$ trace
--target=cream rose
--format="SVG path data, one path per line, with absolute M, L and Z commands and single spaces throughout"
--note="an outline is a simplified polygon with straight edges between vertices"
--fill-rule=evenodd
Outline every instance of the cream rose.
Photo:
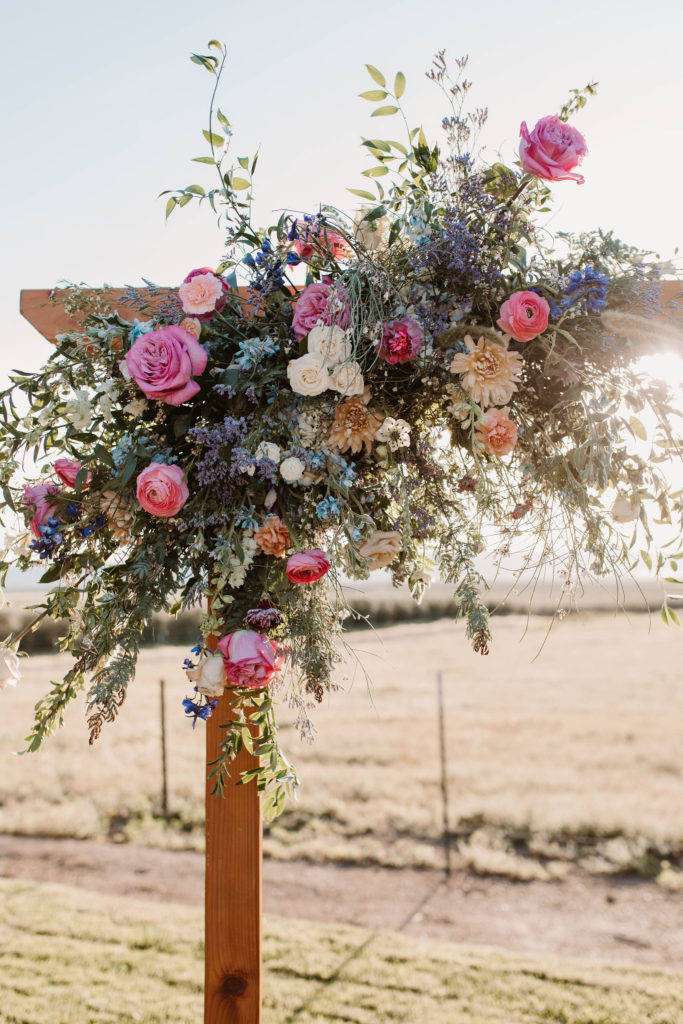
M 312 329 L 308 336 L 308 352 L 323 360 L 330 368 L 350 359 L 352 355 L 352 348 L 346 332 L 336 325 L 320 325 Z
M 198 692 L 208 697 L 219 697 L 223 692 L 227 680 L 223 657 L 219 655 L 209 655 L 202 659 L 195 668 L 186 670 L 187 678 L 194 683 Z
M 19 664 L 19 659 L 15 653 L 7 648 L 0 648 L 0 691 L 15 686 L 20 679 Z
M 290 361 L 287 369 L 287 373 L 292 390 L 298 394 L 306 396 L 317 396 L 329 388 L 330 382 L 328 371 L 324 361 L 319 356 L 309 353 Z
M 280 473 L 283 479 L 288 483 L 295 483 L 301 480 L 305 471 L 305 465 L 298 457 L 288 457 L 280 464 Z
M 266 458 L 278 464 L 281 458 L 281 450 L 279 446 L 273 442 L 264 441 L 259 444 L 255 453 L 255 457 L 258 459 Z
M 614 522 L 623 524 L 635 521 L 639 518 L 640 510 L 640 503 L 637 499 L 635 502 L 624 496 L 617 496 L 611 508 L 611 515 Z
M 368 569 L 373 570 L 385 567 L 395 560 L 403 547 L 401 535 L 398 531 L 376 531 L 358 546 L 358 552 L 368 563 Z
M 360 366 L 356 361 L 343 363 L 335 368 L 330 375 L 329 380 L 329 387 L 334 390 L 348 397 L 363 394 L 365 389 L 365 385 Z

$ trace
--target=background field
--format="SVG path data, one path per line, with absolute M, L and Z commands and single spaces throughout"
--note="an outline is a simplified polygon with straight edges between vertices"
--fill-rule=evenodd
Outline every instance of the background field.
M 320 735 L 313 745 L 301 743 L 292 725 L 292 712 L 283 707 L 283 741 L 303 780 L 299 798 L 267 832 L 264 849 L 271 858 L 386 865 L 437 866 L 443 864 L 435 673 L 444 672 L 451 827 L 457 846 L 457 866 L 520 878 L 555 878 L 576 864 L 591 871 L 637 872 L 678 887 L 683 860 L 683 635 L 644 615 L 585 614 L 556 623 L 542 651 L 548 620 L 511 615 L 495 619 L 495 644 L 488 659 L 472 654 L 458 624 L 445 620 L 352 633 L 353 651 L 372 679 L 371 687 L 353 658 L 339 670 L 340 691 L 331 694 L 315 715 Z M 66 663 L 61 655 L 36 655 L 24 663 L 25 677 L 16 691 L 4 693 L 0 726 L 0 833 L 94 836 L 198 848 L 202 843 L 204 759 L 202 727 L 192 730 L 179 705 L 188 688 L 181 669 L 185 647 L 159 647 L 146 650 L 118 724 L 107 729 L 93 749 L 88 747 L 81 706 L 73 707 L 66 726 L 38 755 L 16 757 L 31 718 L 32 705 Z M 159 677 L 167 680 L 171 824 L 159 820 Z

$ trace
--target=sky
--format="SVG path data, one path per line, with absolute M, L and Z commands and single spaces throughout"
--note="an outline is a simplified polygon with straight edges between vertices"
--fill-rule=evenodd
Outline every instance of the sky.
M 345 189 L 368 184 L 359 172 L 369 164 L 359 144 L 360 136 L 396 137 L 398 122 L 368 117 L 373 107 L 357 95 L 373 85 L 363 65 L 370 62 L 391 77 L 399 69 L 407 75 L 406 105 L 411 124 L 423 123 L 429 137 L 437 140 L 443 108 L 439 91 L 424 77 L 434 52 L 444 47 L 451 58 L 468 53 L 473 103 L 490 109 L 484 158 L 514 160 L 520 124 L 558 110 L 571 88 L 599 81 L 598 96 L 573 120 L 587 138 L 590 154 L 584 162 L 585 186 L 567 182 L 553 186 L 558 203 L 550 228 L 582 230 L 599 225 L 668 258 L 683 239 L 681 204 L 683 66 L 679 58 L 683 21 L 680 3 L 652 0 L 650 4 L 576 0 L 570 4 L 490 0 L 485 5 L 436 0 L 376 2 L 349 0 L 343 6 L 298 0 L 258 3 L 119 0 L 115 5 L 38 0 L 30 5 L 12 5 L 3 12 L 4 53 L 0 68 L 3 152 L 0 170 L 2 241 L 0 256 L 0 385 L 11 367 L 39 367 L 50 348 L 17 313 L 20 288 L 51 287 L 61 280 L 111 285 L 149 280 L 172 286 L 193 267 L 219 263 L 223 241 L 209 209 L 177 211 L 165 225 L 162 190 L 193 183 L 210 184 L 210 169 L 190 161 L 205 152 L 201 131 L 205 127 L 212 77 L 188 60 L 190 52 L 204 53 L 209 38 L 225 41 L 231 53 L 219 100 L 234 127 L 234 155 L 261 154 L 256 180 L 256 221 L 271 224 L 279 209 L 314 210 L 322 200 L 352 211 L 356 201 Z

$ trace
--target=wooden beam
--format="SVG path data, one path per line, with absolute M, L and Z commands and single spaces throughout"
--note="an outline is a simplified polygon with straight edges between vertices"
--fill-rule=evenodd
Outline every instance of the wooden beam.
M 39 289 L 21 290 L 20 297 L 20 313 L 27 320 L 46 338 L 53 343 L 59 334 L 78 330 L 82 321 L 77 314 L 70 316 L 66 311 L 60 297 L 60 290 Z M 107 305 L 110 311 L 118 310 L 125 319 L 132 319 L 135 315 L 135 308 L 128 304 L 123 305 L 122 300 L 126 293 L 125 289 L 106 288 Z M 151 305 L 162 304 L 174 290 L 169 288 L 156 300 L 151 300 Z

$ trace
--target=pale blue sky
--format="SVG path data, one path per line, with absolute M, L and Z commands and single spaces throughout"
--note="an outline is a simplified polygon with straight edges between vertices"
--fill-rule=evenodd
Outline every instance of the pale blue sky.
M 683 74 L 680 57 L 683 19 L 679 2 L 627 2 L 517 3 L 410 2 L 325 4 L 303 0 L 247 2 L 118 2 L 114 5 L 39 0 L 22 8 L 16 4 L 3 12 L 3 59 L 0 68 L 3 152 L 0 173 L 3 237 L 0 282 L 0 380 L 11 366 L 37 367 L 49 349 L 17 315 L 21 287 L 50 287 L 60 278 L 117 284 L 146 277 L 164 284 L 176 284 L 193 266 L 218 263 L 223 245 L 210 213 L 177 212 L 165 226 L 160 190 L 209 178 L 210 170 L 189 161 L 200 153 L 211 79 L 188 61 L 190 51 L 204 52 L 208 38 L 224 39 L 232 54 L 220 101 L 234 125 L 237 156 L 262 147 L 256 190 L 259 221 L 267 221 L 273 208 L 313 208 L 321 199 L 353 209 L 346 185 L 362 187 L 365 159 L 358 143 L 360 134 L 397 135 L 390 119 L 369 120 L 370 106 L 356 96 L 371 85 L 363 66 L 367 61 L 392 74 L 400 68 L 409 78 L 405 99 L 412 121 L 436 132 L 442 111 L 439 92 L 423 77 L 435 50 L 444 46 L 452 57 L 469 52 L 474 103 L 489 106 L 488 152 L 513 159 L 520 124 L 557 110 L 571 88 L 599 79 L 599 95 L 575 121 L 587 138 L 591 156 L 584 162 L 586 184 L 561 183 L 553 187 L 560 204 L 552 227 L 580 229 L 601 225 L 669 256 L 683 238 L 681 204 Z

